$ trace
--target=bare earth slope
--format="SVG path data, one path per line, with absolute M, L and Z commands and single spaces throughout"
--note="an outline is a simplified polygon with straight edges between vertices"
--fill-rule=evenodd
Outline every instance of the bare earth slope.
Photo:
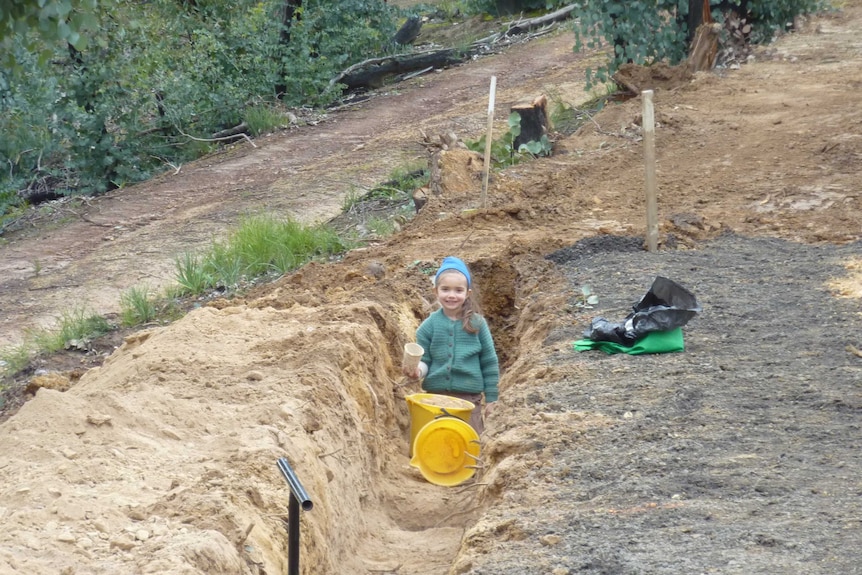
M 558 140 L 555 155 L 495 175 L 486 208 L 477 209 L 478 180 L 430 201 L 402 232 L 330 265 L 312 264 L 240 300 L 202 307 L 172 325 L 138 333 L 67 391 L 43 389 L 0 427 L 0 573 L 280 574 L 286 572 L 288 490 L 274 463 L 287 456 L 315 503 L 301 518 L 303 574 L 495 574 L 860 573 L 862 458 L 857 447 L 861 414 L 862 178 L 862 2 L 854 0 L 840 12 L 809 20 L 739 70 L 698 75 L 689 85 L 656 93 L 659 201 L 663 249 L 645 253 L 639 99 L 608 107 L 572 137 Z M 170 267 L 166 253 L 194 245 L 229 227 L 238 213 L 263 207 L 318 219 L 338 209 L 323 180 L 377 182 L 400 157 L 417 155 L 415 126 L 470 135 L 482 129 L 487 76 L 498 72 L 505 91 L 499 109 L 554 89 L 574 103 L 583 66 L 559 35 L 544 43 L 441 74 L 388 99 L 411 123 L 392 131 L 378 119 L 388 111 L 355 110 L 307 133 L 313 142 L 343 141 L 318 157 L 292 132 L 220 160 L 215 158 L 143 187 L 162 204 L 147 204 L 146 194 L 112 196 L 86 218 L 118 224 L 123 201 L 147 215 L 109 239 L 87 220 L 18 238 L 4 247 L 4 267 L 18 256 L 18 283 L 3 284 L 4 308 L 26 304 L 21 286 L 38 279 L 25 265 L 37 241 L 68 236 L 82 256 L 60 254 L 39 272 L 107 294 L 102 272 L 128 286 L 134 258 L 162 279 Z M 483 438 L 484 468 L 474 481 L 457 489 L 432 486 L 408 465 L 406 394 L 417 389 L 399 377 L 400 350 L 428 311 L 430 269 L 452 252 L 471 264 L 504 366 L 500 401 Z M 572 350 L 593 316 L 622 319 L 658 274 L 676 280 L 694 292 L 704 309 L 685 329 L 685 352 L 635 357 Z M 538 77 L 501 74 L 507 58 L 522 58 L 520 69 L 545 70 Z M 582 285 L 590 285 L 601 300 L 594 310 L 575 305 Z M 58 308 L 31 292 L 36 316 Z M 368 123 L 340 133 L 341 118 Z M 305 163 L 292 164 L 289 154 L 309 154 Z M 372 261 L 383 266 L 384 274 L 368 273 Z M 244 192 L 248 201 L 221 203 Z

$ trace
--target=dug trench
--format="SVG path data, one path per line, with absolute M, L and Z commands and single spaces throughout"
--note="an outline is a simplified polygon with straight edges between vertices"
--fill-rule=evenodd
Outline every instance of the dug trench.
M 264 297 L 243 302 L 220 302 L 193 312 L 168 328 L 138 332 L 102 365 L 83 375 L 73 394 L 44 389 L 15 416 L 3 441 L 4 452 L 37 436 L 43 449 L 26 454 L 32 465 L 45 467 L 41 483 L 19 488 L 14 497 L 46 502 L 27 513 L 26 524 L 40 526 L 39 554 L 3 553 L 5 566 L 30 572 L 151 573 L 285 573 L 288 547 L 287 509 L 290 492 L 275 463 L 286 457 L 312 499 L 313 508 L 301 518 L 303 573 L 445 573 L 456 558 L 465 526 L 476 517 L 482 483 L 477 477 L 457 489 L 431 485 L 408 462 L 406 394 L 419 388 L 398 375 L 402 347 L 427 311 L 430 281 L 423 263 L 379 279 L 363 274 L 349 260 L 339 265 L 307 266 Z M 512 263 L 500 257 L 474 261 L 474 275 L 487 287 L 486 314 L 498 334 L 500 356 L 506 364 L 518 360 L 511 343 L 521 323 L 518 275 Z M 322 294 L 317 287 L 331 281 L 333 288 Z M 70 555 L 61 542 L 77 548 Z

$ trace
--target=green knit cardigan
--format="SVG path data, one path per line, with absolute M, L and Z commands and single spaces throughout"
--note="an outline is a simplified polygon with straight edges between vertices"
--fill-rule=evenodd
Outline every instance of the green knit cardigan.
M 460 320 L 450 320 L 441 309 L 437 309 L 417 329 L 416 341 L 426 351 L 421 360 L 430 368 L 422 384 L 422 389 L 430 393 L 441 392 L 484 393 L 485 402 L 492 402 L 498 400 L 499 364 L 492 337 L 486 320 L 480 316 L 472 316 L 473 326 L 478 328 L 478 332 L 474 334 L 465 331 Z

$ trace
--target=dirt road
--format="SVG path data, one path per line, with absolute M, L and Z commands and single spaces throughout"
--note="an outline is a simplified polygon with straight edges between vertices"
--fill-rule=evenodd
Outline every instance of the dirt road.
M 174 282 L 174 257 L 206 246 L 237 226 L 243 214 L 279 213 L 305 222 L 324 221 L 338 214 L 348 193 L 361 193 L 390 178 L 392 171 L 425 160 L 420 129 L 431 135 L 453 131 L 463 138 L 476 137 L 486 125 L 488 88 L 491 75 L 498 76 L 497 115 L 504 120 L 511 105 L 530 101 L 552 85 L 556 94 L 577 102 L 584 99 L 583 75 L 572 50 L 572 34 L 561 31 L 551 38 L 542 38 L 462 66 L 412 79 L 361 104 L 327 114 L 317 125 L 300 127 L 255 140 L 256 149 L 247 144 L 165 173 L 160 178 L 72 206 L 61 205 L 38 225 L 8 235 L 0 248 L 0 346 L 19 343 L 27 327 L 50 327 L 62 313 L 78 308 L 104 314 L 117 313 L 121 294 L 132 287 L 147 286 L 157 289 Z
M 690 574 L 860 573 L 862 458 L 857 448 L 862 410 L 862 313 L 862 91 L 862 2 L 854 0 L 837 12 L 799 23 L 798 31 L 761 50 L 743 68 L 699 75 L 683 86 L 656 92 L 661 250 L 644 252 L 643 159 L 639 99 L 607 107 L 573 136 L 557 139 L 554 155 L 496 173 L 485 208 L 477 209 L 475 182 L 433 198 L 401 232 L 332 264 L 311 264 L 238 300 L 212 302 L 172 324 L 134 334 L 102 365 L 75 381 L 58 371 L 18 413 L 0 425 L 0 573 L 280 574 L 286 571 L 288 489 L 274 462 L 288 458 L 315 503 L 301 518 L 303 574 Z M 503 365 L 500 400 L 482 436 L 482 471 L 468 483 L 452 488 L 431 485 L 408 463 L 406 395 L 418 389 L 399 375 L 400 349 L 429 311 L 429 274 L 443 256 L 455 253 L 469 262 Z M 560 36 L 534 46 L 540 58 L 532 64 L 524 50 L 454 71 L 463 83 L 454 96 L 445 73 L 388 97 L 391 105 L 408 96 L 401 131 L 373 128 L 340 159 L 325 165 L 330 178 L 373 182 L 402 157 L 413 157 L 416 119 L 443 102 L 432 126 L 480 129 L 488 73 L 500 74 L 504 104 L 547 90 L 573 95 L 583 67 Z M 704 310 L 684 328 L 685 352 L 641 356 L 574 351 L 572 344 L 596 316 L 621 320 L 658 274 L 674 279 L 695 293 Z M 269 154 L 299 132 L 199 164 L 141 189 L 195 193 L 241 186 L 260 203 L 284 209 L 304 185 L 282 193 Z M 251 205 L 237 202 L 225 207 L 201 196 L 175 213 L 193 215 L 195 202 L 215 214 L 171 228 L 172 213 L 151 204 L 138 211 L 158 216 L 125 234 L 141 251 L 159 228 L 184 241 L 157 244 L 163 253 L 204 240 Z M 80 244 L 102 246 L 80 260 L 117 264 L 113 241 L 86 239 L 98 226 L 76 220 Z M 527 90 L 528 78 L 502 73 L 509 58 L 524 58 L 520 70 L 545 69 Z M 600 298 L 593 309 L 577 305 L 585 284 Z M 294 178 L 320 179 L 321 163 L 314 169 L 295 168 Z M 344 115 L 372 123 L 370 108 Z M 147 265 L 171 267 L 161 253 Z

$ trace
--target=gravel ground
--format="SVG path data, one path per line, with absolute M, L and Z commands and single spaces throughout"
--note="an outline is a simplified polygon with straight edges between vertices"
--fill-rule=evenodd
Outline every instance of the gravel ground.
M 826 282 L 845 273 L 840 261 L 861 252 L 862 245 L 807 245 L 727 234 L 689 251 L 642 252 L 640 240 L 615 236 L 591 238 L 549 256 L 571 280 L 574 294 L 587 283 L 601 299 L 593 314 L 616 322 L 624 318 L 659 274 L 674 280 L 695 293 L 704 311 L 685 327 L 686 352 L 643 356 L 607 355 L 599 351 L 557 354 L 555 362 L 583 362 L 583 375 L 537 387 L 523 403 L 543 413 L 580 412 L 609 421 L 571 436 L 540 442 L 523 481 L 549 485 L 543 513 L 535 513 L 515 499 L 498 516 L 518 526 L 501 531 L 492 551 L 471 566 L 470 574 L 528 573 L 577 574 L 862 574 L 862 454 L 859 449 L 862 418 L 862 362 L 845 347 L 859 344 L 862 322 L 858 301 L 830 296 Z M 570 327 L 555 330 L 545 343 L 559 346 L 582 336 Z

